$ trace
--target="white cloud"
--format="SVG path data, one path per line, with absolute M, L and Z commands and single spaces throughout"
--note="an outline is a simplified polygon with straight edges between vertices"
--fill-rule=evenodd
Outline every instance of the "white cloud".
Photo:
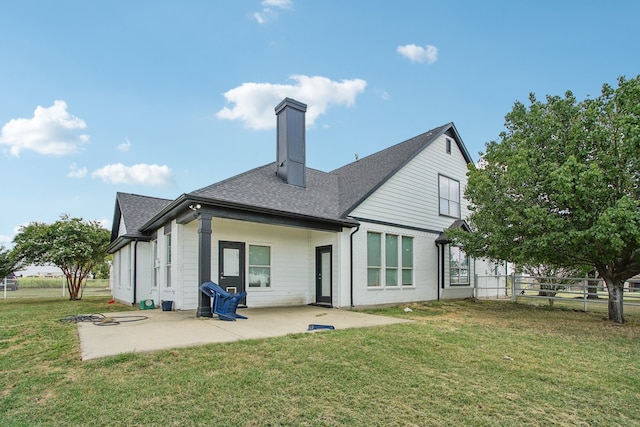
M 412 62 L 421 62 L 419 63 L 427 62 L 431 64 L 437 61 L 438 50 L 437 47 L 431 45 L 427 45 L 424 47 L 413 44 L 407 44 L 409 45 L 398 46 L 397 51 L 400 55 L 404 56 Z
M 253 16 L 257 20 L 259 24 L 264 24 L 271 21 L 276 19 L 278 15 L 277 13 L 277 9 L 290 9 L 292 6 L 292 0 L 264 0 L 260 3 L 264 8 L 259 12 L 255 12 Z
M 33 118 L 28 119 L 24 118 L 13 119 L 4 125 L 0 137 L 0 144 L 8 145 L 10 154 L 18 158 L 22 150 L 31 150 L 44 155 L 62 156 L 72 154 L 78 151 L 78 148 L 89 140 L 89 135 L 77 132 L 87 128 L 86 123 L 81 119 L 70 114 L 67 110 L 67 105 L 64 101 L 56 100 L 51 107 L 46 107 L 39 106 L 35 109 Z
M 292 6 L 292 0 L 264 0 L 260 3 L 264 6 L 267 7 L 271 6 L 280 8 L 285 9 L 291 8 Z
M 154 186 L 160 186 L 168 184 L 172 181 L 172 173 L 170 168 L 166 165 L 160 166 L 155 164 L 151 165 L 147 164 L 138 164 L 131 166 L 126 166 L 120 163 L 105 166 L 92 172 L 91 177 L 101 179 L 105 182 L 115 184 L 138 184 Z
M 307 104 L 306 124 L 311 126 L 320 115 L 325 114 L 330 105 L 340 105 L 353 106 L 356 96 L 365 90 L 367 82 L 361 79 L 343 80 L 341 82 L 333 81 L 326 77 L 316 76 L 294 75 L 289 77 L 297 83 L 291 85 L 264 83 L 245 83 L 224 93 L 227 103 L 235 104 L 233 108 L 225 107 L 216 113 L 217 118 L 229 120 L 240 120 L 250 129 L 270 129 L 276 126 L 274 107 L 286 97 L 292 98 Z
M 73 178 L 84 178 L 87 174 L 87 168 L 85 167 L 79 168 L 76 163 L 72 163 L 70 166 L 70 170 L 67 176 Z
M 105 218 L 101 218 L 103 219 L 97 219 L 96 221 L 104 228 L 108 230 L 111 230 L 112 224 L 112 220 Z
M 118 150 L 121 151 L 126 152 L 130 150 L 132 144 L 128 138 L 125 138 L 125 142 L 118 145 Z

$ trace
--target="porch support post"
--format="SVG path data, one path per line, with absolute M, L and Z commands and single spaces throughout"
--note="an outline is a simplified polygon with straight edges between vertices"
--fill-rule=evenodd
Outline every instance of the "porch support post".
M 203 283 L 211 280 L 211 252 L 212 232 L 211 223 L 212 215 L 205 213 L 199 213 L 198 220 L 198 287 Z M 211 300 L 209 296 L 199 291 L 198 305 L 196 317 L 212 317 L 211 304 Z

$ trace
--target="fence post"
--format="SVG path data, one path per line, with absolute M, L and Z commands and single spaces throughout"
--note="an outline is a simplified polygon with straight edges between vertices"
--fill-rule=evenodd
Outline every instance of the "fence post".
M 588 304 L 587 299 L 588 291 L 587 293 L 588 287 L 588 275 L 586 275 L 583 285 L 583 311 L 586 312 L 587 312 L 587 306 Z
M 513 303 L 517 301 L 516 290 L 515 277 L 515 273 L 511 273 L 511 291 Z
M 474 274 L 474 287 L 473 296 L 476 300 L 478 297 L 478 273 Z

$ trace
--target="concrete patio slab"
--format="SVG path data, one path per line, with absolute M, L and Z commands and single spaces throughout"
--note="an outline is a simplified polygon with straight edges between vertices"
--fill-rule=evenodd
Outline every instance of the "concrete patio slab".
M 290 334 L 307 332 L 310 324 L 329 325 L 337 329 L 375 326 L 409 322 L 408 320 L 366 314 L 345 309 L 334 309 L 311 306 L 300 307 L 239 309 L 237 313 L 249 317 L 235 321 L 223 321 L 216 318 L 197 318 L 194 311 L 162 311 L 158 309 L 107 314 L 119 324 L 109 326 L 99 326 L 89 322 L 77 323 L 80 340 L 82 361 L 125 353 L 150 351 L 250 339 L 268 338 Z M 147 317 L 143 319 L 137 316 Z

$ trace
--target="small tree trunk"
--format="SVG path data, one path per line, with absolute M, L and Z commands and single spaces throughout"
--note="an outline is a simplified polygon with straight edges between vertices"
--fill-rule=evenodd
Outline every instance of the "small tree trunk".
M 70 275 L 66 277 L 67 284 L 67 288 L 69 292 L 69 299 L 73 301 L 74 300 L 81 300 L 80 293 L 80 286 L 81 281 L 74 275 L 72 276 Z
M 608 317 L 610 321 L 620 324 L 624 324 L 623 307 L 623 295 L 624 281 L 618 281 L 610 282 L 605 279 L 607 286 L 609 298 L 608 303 Z

